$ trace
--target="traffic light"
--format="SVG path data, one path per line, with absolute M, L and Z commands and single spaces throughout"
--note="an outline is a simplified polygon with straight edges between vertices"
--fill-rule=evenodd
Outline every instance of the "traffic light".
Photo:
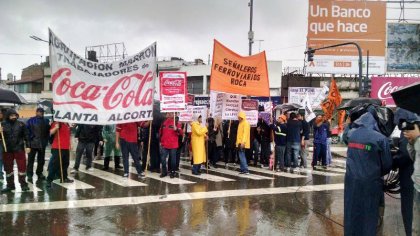
M 307 60 L 308 62 L 313 61 L 313 57 L 314 57 L 315 50 L 313 50 L 313 49 L 309 47 L 306 53 L 307 53 Z

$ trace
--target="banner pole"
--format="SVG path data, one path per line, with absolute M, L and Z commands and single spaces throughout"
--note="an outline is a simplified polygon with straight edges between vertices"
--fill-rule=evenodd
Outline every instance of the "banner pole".
M 60 124 L 59 127 L 57 131 L 58 147 L 59 156 L 60 168 L 61 179 L 61 183 L 64 183 L 63 172 L 62 161 L 61 144 L 60 137 L 60 133 L 59 131 L 61 127 L 60 128 Z
M 152 128 L 152 124 L 153 120 L 151 120 L 149 126 L 149 130 L 148 145 L 147 158 L 145 170 L 145 175 L 147 176 L 148 167 L 150 162 L 150 150 L 151 140 Z
M 4 149 L 4 152 L 7 152 L 7 149 L 4 137 L 3 129 L 1 132 L 1 136 Z M 1 121 L 0 123 L 0 128 L 2 128 Z M 1 169 L 0 171 L 2 171 Z

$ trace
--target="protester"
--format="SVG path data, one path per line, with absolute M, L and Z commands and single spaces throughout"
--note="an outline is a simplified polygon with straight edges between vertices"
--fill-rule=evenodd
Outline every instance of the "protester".
M 260 161 L 262 169 L 263 168 L 268 168 L 269 166 L 269 161 L 271 150 L 270 144 L 271 142 L 271 130 L 268 124 L 260 117 L 258 120 L 257 127 L 257 133 L 259 134 L 261 143 L 261 156 Z
M 331 135 L 332 137 L 331 126 L 331 119 L 329 120 L 325 119 L 324 122 L 325 123 L 327 124 L 329 128 L 328 127 L 327 134 L 326 151 L 326 158 L 327 166 L 331 166 L 332 162 L 332 157 L 331 148 L 332 140 Z
M 207 127 L 202 127 L 201 124 L 202 120 L 202 116 L 200 114 L 198 117 L 194 117 L 193 121 L 191 123 L 191 130 L 192 128 L 191 136 L 192 154 L 193 158 L 193 162 L 192 173 L 195 175 L 200 175 L 200 167 L 202 163 L 206 162 L 205 140 L 206 138 L 207 140 L 207 134 L 208 132 Z
M 277 120 L 276 124 L 272 124 L 271 127 L 274 132 L 275 150 L 275 159 L 274 168 L 278 167 L 277 171 L 284 171 L 285 165 L 285 157 L 287 138 L 287 127 L 285 123 L 286 121 L 286 116 L 284 115 L 280 115 Z
M 318 161 L 322 161 L 322 165 L 325 169 L 327 166 L 326 153 L 327 137 L 327 133 L 329 129 L 329 127 L 328 123 L 325 123 L 322 115 L 317 115 L 313 128 L 314 132 L 314 152 L 312 164 L 313 170 L 318 165 Z
M 100 143 L 101 147 L 103 144 L 105 156 L 104 159 L 104 165 L 103 170 L 108 170 L 109 168 L 109 164 L 111 159 L 111 155 L 113 154 L 114 164 L 115 169 L 121 169 L 122 167 L 120 166 L 121 152 L 120 150 L 116 149 L 116 145 L 115 135 L 116 129 L 115 125 L 105 125 L 102 130 L 102 135 L 103 143 L 104 144 Z
M 208 150 L 209 162 L 213 168 L 217 168 L 216 161 L 217 163 L 217 154 L 218 156 L 217 150 L 216 137 L 219 132 L 219 130 L 218 125 L 217 125 L 212 117 L 209 117 L 207 120 L 208 136 L 208 140 L 207 144 L 208 146 Z
M 101 136 L 97 136 L 97 139 L 95 140 L 93 152 L 93 157 L 97 160 L 102 160 L 103 155 L 104 153 L 104 149 L 103 142 L 99 137 Z M 99 130 L 100 129 L 99 133 L 102 133 L 103 126 L 98 126 Z
M 93 151 L 95 144 L 96 140 L 101 140 L 102 142 L 101 126 L 93 125 L 78 124 L 76 131 L 75 136 L 78 140 L 78 144 L 76 150 L 76 158 L 74 166 L 71 173 L 76 173 L 78 171 L 83 153 L 85 153 L 86 161 L 86 170 L 93 171 L 92 166 L 93 155 Z
M 404 136 L 408 141 L 407 149 L 409 153 L 411 158 L 414 162 L 414 170 L 412 175 L 412 179 L 414 184 L 414 193 L 413 200 L 414 204 L 413 209 L 413 218 L 412 235 L 420 235 L 420 120 L 417 114 L 417 118 L 414 120 L 407 120 L 406 123 L 402 125 L 403 132 Z
M 305 119 L 304 115 L 303 115 L 299 113 L 297 114 L 298 120 L 300 120 L 302 124 L 302 128 L 301 139 L 302 139 L 301 144 L 301 149 L 300 154 L 301 158 L 301 162 L 299 166 L 302 168 L 307 168 L 307 158 L 309 154 L 309 141 L 310 127 L 308 123 Z
M 286 157 L 286 161 L 285 166 L 289 168 L 290 167 L 294 170 L 298 165 L 298 158 L 302 141 L 301 134 L 303 127 L 302 129 L 302 124 L 297 118 L 297 114 L 292 112 L 287 122 L 287 140 L 286 147 L 287 145 Z
M 384 196 L 383 187 L 383 181 L 382 177 L 389 172 L 392 166 L 392 159 L 389 144 L 386 136 L 379 132 L 377 123 L 373 116 L 370 112 L 366 112 L 352 124 L 352 127 L 348 133 L 348 145 L 345 180 L 344 201 L 344 230 L 345 235 L 376 235 L 376 229 Z
M 408 152 L 407 147 L 409 143 L 408 140 L 398 128 L 399 134 L 398 136 L 397 151 L 393 157 L 393 169 L 398 169 L 399 183 L 400 187 L 401 209 L 402 216 L 406 235 L 412 235 L 413 209 L 414 185 L 412 178 L 411 178 L 414 171 L 414 162 L 411 158 Z M 396 125 L 400 124 L 400 122 L 407 121 L 414 122 L 419 118 L 415 114 L 404 109 L 398 108 L 395 114 L 394 123 Z
M 48 143 L 49 137 L 50 124 L 48 119 L 44 118 L 44 108 L 37 108 L 36 112 L 36 116 L 30 118 L 27 122 L 27 126 L 29 134 L 29 147 L 31 148 L 31 152 L 28 154 L 27 173 L 27 178 L 28 182 L 33 182 L 32 178 L 34 173 L 33 172 L 33 168 L 36 155 L 37 157 L 37 166 L 36 173 L 38 177 L 38 182 L 47 179 L 43 174 L 44 165 L 45 161 L 45 150 Z
M 179 136 L 182 136 L 182 128 L 180 123 L 175 121 L 174 113 L 169 112 L 166 119 L 163 123 L 160 130 L 161 154 L 161 163 L 162 169 L 160 178 L 167 176 L 167 168 L 166 159 L 169 155 L 170 166 L 171 164 L 170 173 L 170 178 L 175 178 L 176 162 L 176 152 L 179 146 L 178 140 Z
M 3 152 L 3 157 L 4 167 L 6 174 L 7 187 L 1 191 L 2 193 L 6 193 L 10 192 L 15 189 L 14 176 L 14 169 L 13 171 L 14 162 L 15 160 L 18 168 L 18 178 L 22 191 L 28 191 L 29 189 L 28 185 L 25 179 L 26 175 L 26 159 L 25 152 L 30 153 L 28 131 L 24 123 L 17 120 L 19 116 L 17 112 L 13 109 L 9 109 L 6 114 L 5 119 L 6 120 L 2 122 L 2 126 L 0 128 L 0 132 L 3 132 L 7 151 Z
M 261 136 L 259 132 L 257 131 L 257 127 L 251 127 L 250 134 L 251 132 L 251 136 L 250 140 L 252 143 L 253 161 L 253 165 L 256 167 L 258 164 L 259 159 L 260 161 L 260 154 L 261 140 Z
M 216 158 L 216 163 L 223 155 L 223 150 L 222 152 L 223 146 L 223 133 L 221 128 L 221 124 L 220 120 L 216 119 L 217 127 L 218 131 L 216 135 L 216 154 L 215 152 Z
M 238 154 L 240 162 L 240 174 L 249 174 L 249 172 L 247 162 L 245 155 L 245 149 L 249 149 L 250 147 L 250 127 L 249 123 L 246 118 L 246 114 L 242 111 L 241 110 L 238 114 L 239 125 L 238 126 L 236 142 L 236 146 L 238 149 Z
M 69 157 L 71 145 L 70 141 L 71 139 L 71 130 L 70 126 L 66 123 L 56 122 L 51 123 L 50 135 L 54 138 L 51 147 L 51 153 L 52 155 L 48 171 L 47 184 L 47 188 L 51 188 L 51 182 L 55 179 L 59 173 L 60 182 L 63 181 L 65 183 L 71 183 L 75 181 L 68 178 L 67 170 L 69 166 Z
M 139 178 L 143 178 L 146 176 L 142 170 L 139 158 L 140 157 L 137 143 L 138 137 L 137 138 L 138 132 L 138 128 L 141 124 L 137 122 L 118 124 L 116 127 L 116 149 L 121 150 L 123 161 L 124 172 L 123 177 L 128 179 L 129 173 L 129 155 L 131 155 Z

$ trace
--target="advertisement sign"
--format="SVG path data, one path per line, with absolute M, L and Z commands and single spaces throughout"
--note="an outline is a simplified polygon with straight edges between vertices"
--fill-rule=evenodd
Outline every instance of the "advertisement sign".
M 222 119 L 225 120 L 238 120 L 238 118 L 237 116 L 240 110 L 241 106 L 241 96 L 239 95 L 227 94 L 225 97 L 224 95 L 223 104 Z
M 50 30 L 49 33 L 49 41 L 52 89 L 54 111 L 54 121 L 73 123 L 101 125 L 134 122 L 139 121 L 152 120 L 153 100 L 156 72 L 156 43 L 152 44 L 142 51 L 133 56 L 117 61 L 110 63 L 102 63 L 90 61 L 75 53 L 65 44 Z
M 216 40 L 214 40 L 214 47 L 210 83 L 210 90 L 227 93 L 257 96 L 270 96 L 266 57 L 265 52 L 263 52 L 250 56 L 244 57 L 237 54 L 220 43 Z
M 325 86 L 323 87 L 289 87 L 288 98 L 288 102 L 291 103 L 301 104 L 302 105 L 306 95 L 307 94 L 312 107 L 312 109 L 319 109 L 322 102 L 326 97 L 328 94 L 329 88 Z
M 371 92 L 371 97 L 381 99 L 388 106 L 395 106 L 395 103 L 391 95 L 391 93 L 396 91 L 402 88 L 420 81 L 420 78 L 410 77 L 372 77 L 372 81 L 371 83 L 372 87 Z
M 410 72 L 419 73 L 420 71 L 420 28 L 420 24 L 394 23 L 388 23 L 387 32 L 387 72 Z
M 159 72 L 160 86 L 160 106 L 161 112 L 174 112 L 181 111 L 185 110 L 186 106 L 187 78 L 186 72 Z
M 309 0 L 308 21 L 308 48 L 317 48 L 349 42 L 355 42 L 362 48 L 363 62 L 369 49 L 369 73 L 374 74 L 385 74 L 385 68 L 386 25 L 386 2 L 382 1 L 347 1 L 325 0 Z M 308 62 L 307 72 L 314 73 L 358 74 L 358 49 L 353 45 L 348 45 L 316 51 L 313 62 Z
M 258 100 L 244 99 L 243 98 L 241 106 L 241 110 L 245 112 L 247 119 L 249 123 L 252 127 L 256 127 L 258 122 Z

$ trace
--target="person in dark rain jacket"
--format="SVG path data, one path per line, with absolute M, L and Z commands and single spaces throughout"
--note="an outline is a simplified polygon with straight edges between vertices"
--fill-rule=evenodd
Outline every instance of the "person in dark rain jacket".
M 364 114 L 352 124 L 352 128 L 348 133 L 348 145 L 344 195 L 344 227 L 345 235 L 350 236 L 376 235 L 376 231 L 378 220 L 380 215 L 379 210 L 384 196 L 383 187 L 383 181 L 382 177 L 390 171 L 392 167 L 392 160 L 388 138 L 380 133 L 376 121 L 371 113 L 368 112 Z

